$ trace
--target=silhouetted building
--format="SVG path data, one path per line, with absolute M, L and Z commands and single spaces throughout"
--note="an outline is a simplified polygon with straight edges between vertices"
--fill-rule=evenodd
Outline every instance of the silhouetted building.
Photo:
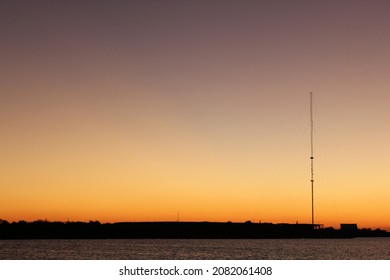
M 340 230 L 344 232 L 354 232 L 358 230 L 357 224 L 340 224 Z

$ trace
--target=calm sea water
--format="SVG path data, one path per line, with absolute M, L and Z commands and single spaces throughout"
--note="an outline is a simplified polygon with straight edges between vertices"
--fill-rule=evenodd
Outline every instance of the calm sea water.
M 291 259 L 302 260 L 309 259 L 313 260 L 326 259 L 334 260 L 341 259 L 347 260 L 351 259 L 355 260 L 370 259 L 390 260 L 390 238 L 356 238 L 354 239 L 318 239 L 266 240 L 262 239 L 250 240 L 185 240 L 181 239 L 167 240 L 152 240 L 148 239 L 134 240 L 18 240 L 0 240 L 0 259 L 10 259 L 17 260 L 26 259 L 30 260 L 35 259 L 45 260 L 50 259 L 58 259 L 63 260 L 68 259 L 79 260 L 86 259 L 90 260 L 99 259 L 119 260 L 124 259 L 132 260 L 151 259 L 260 259 L 286 260 Z

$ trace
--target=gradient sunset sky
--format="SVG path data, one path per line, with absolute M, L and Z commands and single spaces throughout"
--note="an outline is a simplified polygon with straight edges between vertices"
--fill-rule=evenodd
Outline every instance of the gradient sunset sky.
M 133 221 L 233 221 L 311 223 L 309 92 L 314 95 L 315 222 L 336 227 L 341 223 L 356 223 L 361 227 L 390 229 L 390 1 L 270 1 L 37 1 L 0 1 L 0 171 L 0 218 L 10 221 L 43 219 L 81 221 L 98 220 L 102 222 Z

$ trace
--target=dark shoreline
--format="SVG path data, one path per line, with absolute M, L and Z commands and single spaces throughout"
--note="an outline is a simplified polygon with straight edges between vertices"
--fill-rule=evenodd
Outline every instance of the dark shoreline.
M 247 222 L 243 223 L 199 222 L 137 222 L 101 223 L 97 221 L 83 222 L 56 222 L 40 221 L 28 222 L 22 221 L 9 223 L 5 221 L 0 221 L 0 239 L 277 239 L 312 238 L 343 238 L 366 237 L 390 237 L 390 232 L 379 229 L 374 230 L 368 229 L 342 230 L 331 228 L 323 228 L 318 225 L 304 224 L 289 224 L 255 223 Z

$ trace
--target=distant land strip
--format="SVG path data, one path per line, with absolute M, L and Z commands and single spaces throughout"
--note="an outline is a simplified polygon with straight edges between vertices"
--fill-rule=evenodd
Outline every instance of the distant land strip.
M 343 238 L 366 237 L 390 237 L 390 232 L 379 229 L 374 230 L 368 229 L 338 229 L 317 227 L 311 224 L 289 224 L 255 223 L 249 222 L 242 223 L 224 222 L 132 222 L 100 223 L 99 221 L 81 222 L 51 222 L 44 220 L 39 220 L 31 222 L 22 221 L 9 223 L 11 222 L 0 220 L 0 239 L 144 239 L 245 239 L 257 239 L 265 238 L 269 239 L 308 238 Z

